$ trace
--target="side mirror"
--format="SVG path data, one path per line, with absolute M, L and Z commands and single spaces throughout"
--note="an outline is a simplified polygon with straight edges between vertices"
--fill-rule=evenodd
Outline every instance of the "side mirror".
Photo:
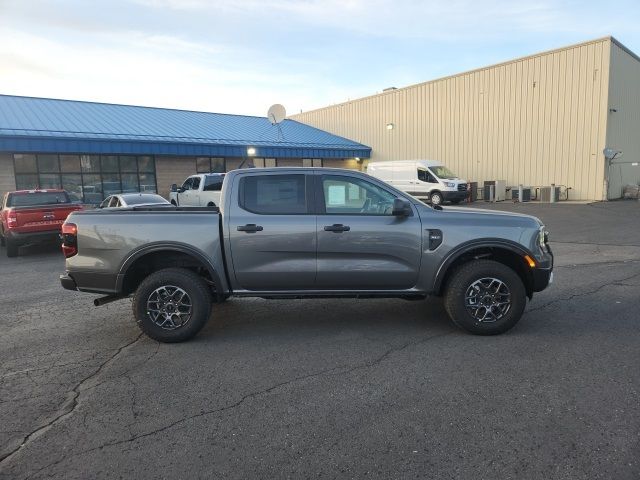
M 410 202 L 404 199 L 396 198 L 394 200 L 392 214 L 394 216 L 409 216 L 412 212 Z
M 178 189 L 177 184 L 176 185 L 175 183 L 170 186 L 170 191 L 176 193 Z

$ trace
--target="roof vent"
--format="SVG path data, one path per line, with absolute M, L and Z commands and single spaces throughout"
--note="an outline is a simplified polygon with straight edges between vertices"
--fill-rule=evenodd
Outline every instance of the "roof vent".
M 390 91 L 397 90 L 397 87 L 395 87 L 391 86 L 393 87 L 388 87 L 383 89 L 382 91 L 385 92 Z

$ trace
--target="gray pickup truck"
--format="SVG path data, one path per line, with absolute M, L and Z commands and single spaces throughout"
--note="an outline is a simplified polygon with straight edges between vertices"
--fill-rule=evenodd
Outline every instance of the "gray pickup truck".
M 391 297 L 418 299 L 430 295 L 443 296 L 445 308 L 454 323 L 473 334 L 488 335 L 503 333 L 515 325 L 523 314 L 527 298 L 546 288 L 552 278 L 553 258 L 545 228 L 537 218 L 525 215 L 450 207 L 431 207 L 377 179 L 360 172 L 320 168 L 236 169 L 225 176 L 219 208 L 166 206 L 77 212 L 70 215 L 63 227 L 62 239 L 67 271 L 60 278 L 63 288 L 107 295 L 94 301 L 97 305 L 133 295 L 133 313 L 144 334 L 163 342 L 178 342 L 194 337 L 209 319 L 213 305 L 231 296 L 273 298 L 348 297 L 368 298 Z

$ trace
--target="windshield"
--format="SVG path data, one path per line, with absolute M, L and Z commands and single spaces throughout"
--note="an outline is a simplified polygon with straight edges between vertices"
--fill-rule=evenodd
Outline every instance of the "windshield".
M 430 167 L 431 170 L 438 178 L 443 179 L 454 179 L 458 177 L 446 167 L 444 166 L 436 166 L 434 167 Z
M 65 192 L 30 192 L 26 193 L 14 193 L 10 194 L 7 200 L 7 206 L 11 207 L 38 206 L 43 205 L 53 205 L 70 203 L 70 199 Z

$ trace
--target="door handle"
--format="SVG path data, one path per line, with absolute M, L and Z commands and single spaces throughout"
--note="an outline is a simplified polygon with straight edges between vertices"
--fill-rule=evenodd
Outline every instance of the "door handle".
M 263 227 L 259 225 L 253 224 L 248 224 L 246 225 L 237 227 L 237 231 L 242 231 L 250 233 L 254 233 L 259 231 L 263 231 Z
M 328 226 L 324 226 L 324 231 L 328 231 L 340 233 L 341 232 L 350 231 L 350 227 L 342 224 L 335 224 Z

